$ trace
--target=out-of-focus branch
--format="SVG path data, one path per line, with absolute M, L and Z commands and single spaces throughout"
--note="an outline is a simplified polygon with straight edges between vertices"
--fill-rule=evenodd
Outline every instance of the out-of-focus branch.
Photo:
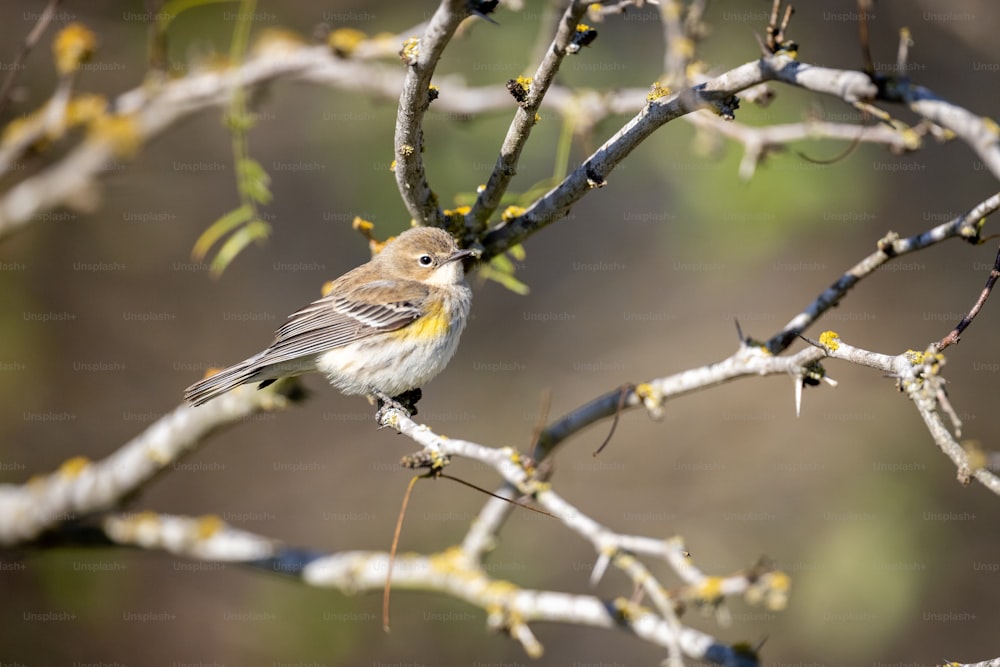
M 162 471 L 203 442 L 208 435 L 221 428 L 238 423 L 255 413 L 284 409 L 300 394 L 293 380 L 279 382 L 264 390 L 247 387 L 231 392 L 203 406 L 197 407 L 183 405 L 161 418 L 105 459 L 94 462 L 78 457 L 66 461 L 57 472 L 35 478 L 23 485 L 0 484 L 0 545 L 12 545 L 32 540 L 48 529 L 77 516 L 112 509 Z
M 39 111 L 24 118 L 11 121 L 4 133 L 2 144 L 0 148 L 0 175 L 8 173 L 15 167 L 14 162 L 38 142 L 60 139 L 75 125 L 92 119 L 104 110 L 103 104 L 94 104 L 91 96 L 85 96 L 76 104 L 71 106 L 74 87 L 82 64 L 90 58 L 97 44 L 97 39 L 94 33 L 81 24 L 73 23 L 62 29 L 56 36 L 53 43 L 53 51 L 58 79 L 56 87 L 52 95 Z
M 695 52 L 696 44 L 705 35 L 705 27 L 702 22 L 707 0 L 692 0 L 686 4 L 680 0 L 666 0 L 660 3 L 660 14 L 664 37 L 664 83 L 670 87 L 686 86 L 691 82 L 694 72 L 692 66 L 695 62 Z
M 384 54 L 386 38 L 374 38 L 357 46 L 358 60 L 335 56 L 328 47 L 310 47 L 285 37 L 269 36 L 256 45 L 249 59 L 234 69 L 200 71 L 154 86 L 143 86 L 118 97 L 105 114 L 104 105 L 94 105 L 92 128 L 85 139 L 54 165 L 15 184 L 0 196 L 0 240 L 36 219 L 37 214 L 92 192 L 102 170 L 115 159 L 123 158 L 185 116 L 205 108 L 225 105 L 238 87 L 256 88 L 278 78 L 309 81 L 363 92 L 386 99 L 397 98 L 405 76 L 397 68 L 363 59 Z M 487 260 L 559 218 L 592 187 L 600 187 L 606 175 L 657 127 L 704 104 L 727 116 L 731 109 L 726 103 L 737 91 L 758 91 L 766 80 L 779 80 L 840 97 L 849 102 L 867 99 L 879 91 L 864 73 L 805 66 L 782 54 L 743 65 L 684 92 L 692 102 L 684 105 L 677 95 L 647 102 L 646 91 L 635 89 L 602 92 L 573 91 L 557 86 L 549 87 L 545 102 L 561 114 L 582 117 L 592 124 L 607 116 L 641 109 L 639 114 L 566 179 L 520 216 L 487 233 L 484 240 Z M 816 132 L 814 136 L 883 142 L 893 147 L 909 147 L 913 134 L 899 131 L 894 135 L 885 128 L 858 129 L 852 125 L 818 124 L 757 129 L 715 123 L 748 148 L 742 171 L 746 174 L 756 158 L 756 151 Z M 468 89 L 457 76 L 440 80 L 443 93 L 434 108 L 463 116 L 510 107 L 509 94 L 498 85 Z M 987 139 L 988 122 L 978 118 L 977 130 L 957 134 L 981 143 L 980 152 L 988 158 L 996 153 Z M 0 163 L 11 163 L 25 144 L 17 133 L 0 144 Z M 943 113 L 952 107 L 940 101 L 925 101 L 925 105 L 947 119 L 969 120 L 968 112 Z M 697 125 L 711 121 L 689 117 Z
M 287 37 L 271 36 L 260 40 L 245 63 L 230 69 L 209 69 L 194 71 L 184 77 L 127 91 L 108 104 L 94 96 L 69 102 L 87 105 L 91 128 L 84 139 L 57 162 L 0 193 L 0 241 L 37 219 L 37 214 L 72 201 L 78 195 L 92 191 L 105 168 L 115 160 L 126 158 L 140 146 L 187 116 L 205 109 L 227 105 L 234 91 L 242 86 L 251 89 L 263 86 L 279 78 L 312 82 L 347 90 L 355 90 L 383 99 L 398 99 L 404 76 L 399 67 L 369 61 L 339 58 L 325 46 L 308 46 Z M 467 89 L 452 76 L 447 81 L 458 89 L 458 93 L 437 103 L 442 111 L 464 115 L 477 114 L 509 104 L 509 96 L 500 87 Z M 45 124 L 39 120 L 4 138 L 0 148 L 0 169 L 10 169 L 25 147 L 45 134 Z
M 971 147 L 996 179 L 1000 179 L 1000 131 L 995 121 L 988 117 L 977 115 L 959 106 L 938 97 L 924 87 L 916 86 L 907 91 L 906 98 L 912 111 L 927 119 L 952 131 Z
M 952 661 L 938 665 L 938 667 L 1000 667 L 1000 657 L 990 660 L 974 663 L 960 663 Z
M 572 206 L 592 189 L 605 186 L 607 175 L 651 134 L 668 122 L 697 110 L 707 108 L 726 118 L 732 118 L 737 104 L 736 93 L 770 80 L 778 80 L 821 93 L 831 94 L 849 102 L 872 99 L 879 91 L 867 76 L 859 72 L 831 69 L 802 64 L 785 54 L 776 54 L 742 65 L 693 88 L 650 100 L 641 111 L 558 185 L 540 198 L 521 215 L 513 218 L 504 225 L 488 233 L 483 240 L 483 258 L 488 259 L 522 242 L 526 237 L 564 217 Z
M 909 50 L 913 43 L 909 29 L 900 29 L 900 39 L 897 60 L 897 73 L 873 77 L 880 88 L 879 99 L 908 106 L 914 113 L 952 132 L 968 144 L 996 179 L 1000 179 L 1000 130 L 996 121 L 991 118 L 974 113 L 939 97 L 929 89 L 913 83 L 906 73 Z
M 20 49 L 12 62 L 9 66 L 9 70 L 0 87 L 0 113 L 2 113 L 9 101 L 12 87 L 19 73 L 23 68 L 24 60 L 37 43 L 53 18 L 61 0 L 49 0 L 40 14 L 33 28 L 25 38 Z
M 710 113 L 702 112 L 688 115 L 684 119 L 698 127 L 706 129 L 741 143 L 744 151 L 739 170 L 740 179 L 747 181 L 752 178 L 756 169 L 770 153 L 781 149 L 792 142 L 820 139 L 832 139 L 850 142 L 881 144 L 897 154 L 919 148 L 919 135 L 917 131 L 904 132 L 884 124 L 862 125 L 814 120 L 797 123 L 754 127 L 739 123 L 725 121 Z
M 99 172 L 116 158 L 126 157 L 145 141 L 157 135 L 185 116 L 205 108 L 227 104 L 234 90 L 241 86 L 259 86 L 282 76 L 306 79 L 315 76 L 329 80 L 338 77 L 345 86 L 382 91 L 378 76 L 352 78 L 370 70 L 365 65 L 337 59 L 324 47 L 303 47 L 300 43 L 273 39 L 258 46 L 253 56 L 239 68 L 196 72 L 158 87 L 140 87 L 119 96 L 113 105 L 115 112 L 96 119 L 84 140 L 53 166 L 12 186 L 0 197 L 0 240 L 33 221 L 36 214 L 65 203 L 92 189 Z M 8 147 L 7 141 L 20 142 L 19 137 L 5 138 L 0 154 Z
M 683 603 L 717 604 L 726 598 L 741 597 L 764 602 L 770 609 L 783 609 L 788 590 L 788 577 L 782 573 L 761 567 L 721 577 L 704 574 L 696 567 L 678 539 L 661 540 L 629 536 L 615 536 L 621 550 L 616 557 L 624 571 L 644 580 L 646 591 L 656 590 L 668 612 L 647 609 L 621 598 L 610 600 L 555 591 L 523 589 L 514 583 L 492 578 L 479 561 L 456 547 L 430 555 L 400 554 L 390 568 L 388 553 L 359 551 L 328 553 L 283 545 L 275 540 L 230 526 L 216 516 L 188 517 L 143 512 L 135 514 L 113 514 L 105 517 L 88 532 L 77 527 L 49 536 L 49 542 L 63 546 L 116 545 L 164 551 L 180 557 L 223 564 L 235 564 L 296 579 L 310 586 L 338 589 L 346 593 L 382 590 L 388 571 L 393 589 L 437 591 L 488 611 L 487 624 L 519 640 L 527 653 L 537 658 L 543 649 L 527 625 L 534 622 L 556 622 L 596 627 L 626 629 L 641 638 L 696 659 L 726 665 L 731 663 L 738 650 L 702 632 L 680 624 L 673 609 Z M 668 594 L 632 554 L 652 554 L 671 562 L 685 584 Z

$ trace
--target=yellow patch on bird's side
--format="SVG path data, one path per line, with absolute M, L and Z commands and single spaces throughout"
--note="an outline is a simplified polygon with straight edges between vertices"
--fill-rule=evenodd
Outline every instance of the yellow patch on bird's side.
M 423 340 L 435 340 L 445 336 L 449 333 L 451 324 L 450 318 L 446 316 L 441 305 L 431 307 L 427 313 L 417 319 L 405 329 L 407 336 Z

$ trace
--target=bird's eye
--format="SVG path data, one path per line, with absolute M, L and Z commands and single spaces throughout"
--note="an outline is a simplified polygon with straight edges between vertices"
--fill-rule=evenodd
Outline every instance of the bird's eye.
M 427 254 L 419 256 L 418 260 L 419 264 L 424 267 L 430 267 L 433 263 L 433 258 Z

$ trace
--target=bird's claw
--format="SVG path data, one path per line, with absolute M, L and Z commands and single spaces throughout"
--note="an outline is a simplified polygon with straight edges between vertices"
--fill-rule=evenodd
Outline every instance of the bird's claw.
M 378 408 L 375 416 L 376 420 L 379 424 L 384 424 L 389 412 L 394 411 L 400 411 L 408 417 L 416 416 L 417 412 L 416 404 L 422 396 L 422 391 L 418 388 L 405 392 L 395 397 L 391 397 L 380 391 L 375 391 L 374 395 L 376 398 Z

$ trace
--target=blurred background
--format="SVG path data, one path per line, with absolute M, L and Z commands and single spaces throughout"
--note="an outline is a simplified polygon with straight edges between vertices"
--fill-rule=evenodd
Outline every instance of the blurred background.
M 211 221 L 237 206 L 230 141 L 218 109 L 189 118 L 104 175 L 102 204 L 92 213 L 54 210 L 0 247 L 0 481 L 17 484 L 78 454 L 99 460 L 179 404 L 183 390 L 210 366 L 226 366 L 262 349 L 288 313 L 319 296 L 321 283 L 368 259 L 367 245 L 349 225 L 356 214 L 374 221 L 382 238 L 409 224 L 390 171 L 395 102 L 282 81 L 260 98 L 249 151 L 273 177 L 269 242 L 246 249 L 218 281 L 190 257 L 193 242 Z M 976 484 L 964 489 L 892 378 L 832 361 L 826 367 L 840 385 L 806 390 L 802 416 L 796 419 L 790 378 L 746 380 L 670 402 L 662 422 L 628 412 L 601 458 L 592 457 L 609 424 L 580 433 L 558 453 L 554 484 L 577 507 L 620 532 L 684 538 L 698 565 L 712 573 L 727 574 L 768 555 L 794 577 L 790 607 L 780 614 L 734 602 L 729 628 L 691 611 L 683 620 L 728 642 L 764 640 L 763 664 L 928 664 L 945 659 L 970 662 L 997 656 L 1000 500 Z M 736 350 L 735 318 L 756 339 L 771 336 L 890 230 L 908 236 L 945 221 L 995 192 L 998 185 L 966 146 L 954 141 L 901 157 L 864 145 L 839 162 L 820 166 L 790 151 L 773 156 L 747 184 L 738 179 L 739 146 L 700 137 L 682 120 L 660 130 L 565 219 L 529 239 L 516 275 L 532 289 L 523 297 L 474 276 L 473 318 L 450 368 L 425 388 L 419 418 L 441 433 L 526 451 L 547 389 L 553 418 L 610 389 L 720 360 Z M 379 593 L 345 596 L 230 566 L 206 567 L 160 554 L 111 549 L 0 554 L 0 662 L 24 664 L 527 664 L 519 645 L 485 630 L 483 612 L 438 595 L 396 591 L 390 635 L 381 630 Z M 300 408 L 252 420 L 217 436 L 133 500 L 128 509 L 223 517 L 234 525 L 301 546 L 324 550 L 388 549 L 408 474 L 396 464 L 413 442 L 375 427 L 368 404 L 308 377 L 312 398 Z M 922 348 L 951 330 L 980 292 L 997 249 L 952 242 L 903 258 L 864 282 L 809 334 L 832 328 L 854 345 L 888 354 Z M 912 30 L 911 73 L 918 82 L 976 113 L 997 116 L 1000 50 L 993 35 L 1000 8 L 988 0 L 878 2 L 872 27 L 874 59 L 883 70 L 895 62 L 899 27 Z M 112 95 L 142 84 L 147 35 L 138 2 L 65 2 L 42 44 L 31 54 L 3 122 L 39 107 L 56 82 L 49 45 L 56 28 L 79 19 L 100 35 L 100 52 L 79 80 L 79 89 Z M 487 565 L 492 573 L 520 585 L 613 597 L 632 594 L 627 580 L 611 571 L 595 591 L 587 583 L 594 559 L 591 547 L 546 517 L 515 511 Z M 596 88 L 648 86 L 662 71 L 662 40 L 655 6 L 598 24 L 599 39 L 566 62 L 559 83 Z M 431 110 L 426 125 L 427 176 L 446 207 L 487 179 L 514 107 L 465 122 Z M 993 301 L 946 358 L 951 400 L 965 423 L 964 436 L 995 447 L 1000 306 Z M 496 26 L 476 21 L 447 51 L 439 70 L 498 87 L 524 71 L 544 4 L 529 2 L 520 14 L 500 7 Z M 255 30 L 282 26 L 310 36 L 318 23 L 400 33 L 431 15 L 434 3 L 259 3 Z M 440 480 L 418 484 L 402 534 L 401 549 L 433 552 L 458 542 L 485 498 L 468 488 Z M 805 62 L 854 69 L 861 67 L 853 2 L 831 1 L 799 4 L 789 32 Z M 665 653 L 620 632 L 551 625 L 534 628 L 547 653 L 537 664 L 657 664 Z M 717 73 L 757 57 L 771 3 L 762 1 L 710 2 L 701 56 Z M 172 27 L 169 57 L 176 69 L 228 52 L 235 3 L 183 13 Z M 838 101 L 779 86 L 772 107 L 740 109 L 737 120 L 756 125 L 801 121 L 812 113 L 850 122 L 859 115 Z M 561 121 L 544 107 L 512 188 L 521 192 L 552 174 Z M 9 63 L 45 3 L 13 0 L 0 9 L 0 62 Z M 609 118 L 573 147 L 571 168 L 628 120 Z M 457 460 L 450 473 L 490 489 L 498 483 L 489 470 Z M 842 154 L 844 144 L 813 142 L 795 147 L 816 160 Z M 72 620 L 33 621 L 44 612 L 66 612 Z M 668 585 L 676 583 L 664 564 L 651 564 Z

